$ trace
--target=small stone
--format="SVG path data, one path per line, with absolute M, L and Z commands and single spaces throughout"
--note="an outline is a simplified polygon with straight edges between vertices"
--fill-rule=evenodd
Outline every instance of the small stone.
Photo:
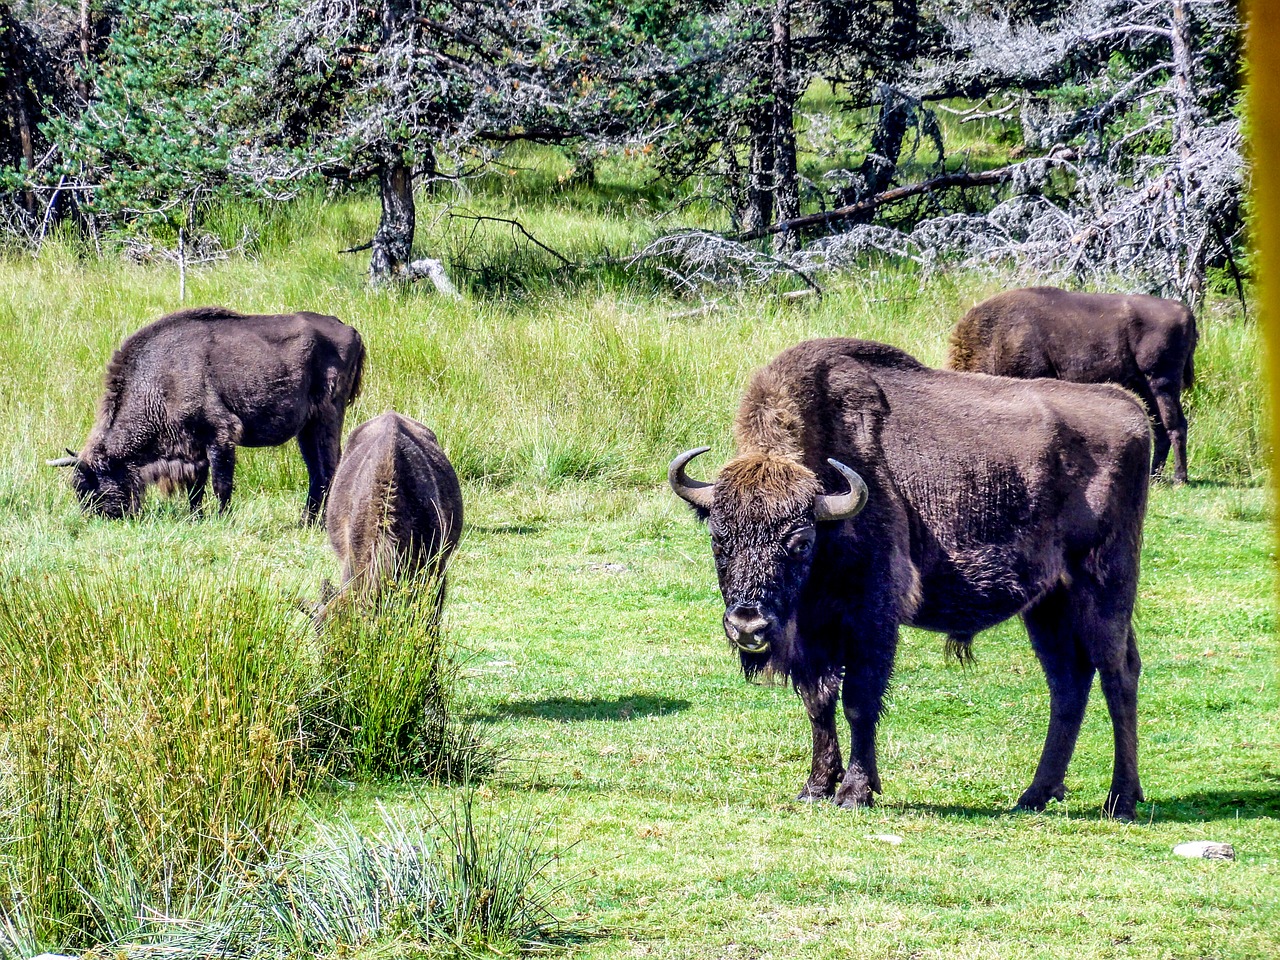
M 1190 858 L 1199 858 L 1215 860 L 1235 860 L 1235 852 L 1232 844 L 1210 841 L 1193 841 L 1179 844 L 1173 848 L 1173 852 L 1177 855 Z
M 903 838 L 895 834 L 877 834 L 873 835 L 869 835 L 868 839 L 870 839 L 896 846 L 903 842 Z

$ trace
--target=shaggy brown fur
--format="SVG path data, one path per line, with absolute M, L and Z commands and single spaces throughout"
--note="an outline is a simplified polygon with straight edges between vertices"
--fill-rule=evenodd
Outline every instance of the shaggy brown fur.
M 226 509 L 231 499 L 236 446 L 275 446 L 296 437 L 310 477 L 305 516 L 316 518 L 340 456 L 340 436 L 346 408 L 360 390 L 365 351 L 358 332 L 335 318 L 312 313 L 281 315 L 244 315 L 219 307 L 202 307 L 167 315 L 129 336 L 110 359 L 96 422 L 77 459 L 71 458 L 73 485 L 85 511 L 118 518 L 137 511 L 147 484 L 157 483 L 168 489 L 187 487 L 193 512 L 199 508 L 210 477 L 221 509 Z
M 424 571 L 440 573 L 442 603 L 444 570 L 462 532 L 463 508 L 459 480 L 433 432 L 423 424 L 391 410 L 360 425 L 352 432 L 325 506 L 325 521 L 330 543 L 342 564 L 342 589 L 317 615 L 320 622 L 353 598 L 375 599 L 388 581 L 410 577 Z
M 1051 719 L 1041 762 L 1019 805 L 1038 809 L 1065 792 L 1064 780 L 1094 673 L 1099 672 L 1116 733 L 1116 760 L 1107 811 L 1131 819 L 1141 795 L 1136 756 L 1136 696 L 1140 666 L 1132 624 L 1150 457 L 1150 434 L 1144 412 L 1133 396 L 1119 387 L 1018 380 L 931 370 L 895 348 L 853 339 L 810 340 L 784 352 L 751 379 L 735 422 L 740 452 L 716 478 L 707 516 L 725 610 L 725 629 L 748 675 L 768 670 L 791 677 L 804 703 L 814 731 L 812 767 L 802 798 L 832 797 L 843 806 L 866 805 L 880 788 L 873 740 L 903 623 L 945 633 L 952 650 L 964 657 L 973 634 L 1021 614 L 1049 682 Z M 849 485 L 827 459 L 832 458 L 860 473 L 869 495 L 863 511 L 832 523 L 814 519 L 818 492 L 840 493 Z M 841 686 L 851 737 L 849 765 L 843 766 L 834 717 Z
M 1187 424 L 1179 396 L 1194 383 L 1194 352 L 1198 337 L 1194 315 L 1180 302 L 1147 296 L 1079 293 L 1044 287 L 1006 291 L 978 304 L 961 319 L 952 333 L 948 365 L 951 369 L 1022 378 L 1050 377 L 1080 383 L 1117 383 L 1134 392 L 1146 405 L 1154 430 L 1153 473 L 1160 474 L 1172 447 L 1175 483 L 1187 481 L 1186 438 Z

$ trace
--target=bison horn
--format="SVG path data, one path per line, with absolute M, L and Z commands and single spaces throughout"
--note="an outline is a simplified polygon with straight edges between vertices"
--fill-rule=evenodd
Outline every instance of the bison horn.
M 714 500 L 713 484 L 689 479 L 685 473 L 686 464 L 696 457 L 708 451 L 709 447 L 704 446 L 684 452 L 671 461 L 668 472 L 669 483 L 674 492 L 685 501 L 700 509 L 711 510 Z
M 69 448 L 64 448 L 70 456 L 46 460 L 46 465 L 54 467 L 74 466 L 80 462 L 80 456 Z
M 819 521 L 836 521 L 850 518 L 862 510 L 868 498 L 868 490 L 865 483 L 858 473 L 837 460 L 829 458 L 827 462 L 841 473 L 849 484 L 849 492 L 845 494 L 819 496 L 815 502 L 814 511 L 815 519 Z

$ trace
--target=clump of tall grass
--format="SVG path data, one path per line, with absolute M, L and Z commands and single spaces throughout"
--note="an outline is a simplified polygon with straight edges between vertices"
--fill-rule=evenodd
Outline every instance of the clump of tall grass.
M 395 773 L 414 773 L 457 783 L 492 770 L 496 753 L 477 725 L 459 721 L 455 698 L 460 668 L 441 626 L 444 580 L 430 569 L 385 584 L 374 598 L 352 600 L 326 621 L 321 632 L 319 669 L 325 685 L 313 720 L 331 764 L 361 776 L 372 777 Z
M 315 957 L 341 955 L 347 950 L 398 942 L 417 949 L 442 949 L 465 955 L 537 950 L 574 934 L 572 926 L 557 919 L 553 906 L 561 887 L 547 873 L 559 855 L 548 846 L 546 830 L 526 816 L 481 820 L 475 816 L 475 795 L 467 790 L 446 814 L 426 823 L 380 809 L 379 831 L 370 838 L 348 820 L 315 824 L 314 841 L 305 852 L 282 851 L 257 871 L 242 898 L 245 907 L 234 923 L 243 932 L 234 938 L 250 956 Z
M 6 875 L 0 890 L 0 914 L 39 944 L 76 948 L 121 937 L 143 903 L 172 909 L 198 900 L 229 864 L 259 861 L 295 828 L 289 805 L 303 783 L 301 721 L 314 693 L 315 666 L 308 662 L 309 627 L 277 592 L 260 584 L 211 582 L 194 570 L 78 577 L 5 577 L 0 589 L 0 856 Z

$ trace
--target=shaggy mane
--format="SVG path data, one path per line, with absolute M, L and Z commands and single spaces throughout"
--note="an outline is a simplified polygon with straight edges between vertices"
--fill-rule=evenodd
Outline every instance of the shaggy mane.
M 731 460 L 722 468 L 717 483 L 719 489 L 738 501 L 738 505 L 749 510 L 752 516 L 772 520 L 784 518 L 811 504 L 822 491 L 821 483 L 815 474 L 796 459 L 757 453 L 745 453 Z
M 789 388 L 788 382 L 770 365 L 757 371 L 749 383 L 735 419 L 733 431 L 738 450 L 744 455 L 753 453 L 798 460 L 801 454 L 804 423 L 799 404 Z

